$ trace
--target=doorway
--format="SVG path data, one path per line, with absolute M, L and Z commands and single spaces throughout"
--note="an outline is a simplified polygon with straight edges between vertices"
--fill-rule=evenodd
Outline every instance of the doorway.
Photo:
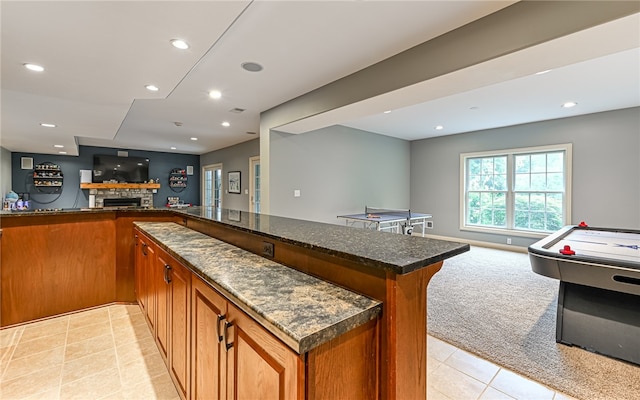
M 202 205 L 206 207 L 222 208 L 222 164 L 213 164 L 202 167 L 202 172 L 202 198 Z
M 260 212 L 260 156 L 249 157 L 249 161 L 250 167 L 249 169 L 250 173 L 250 201 L 249 208 L 251 212 L 259 214 Z

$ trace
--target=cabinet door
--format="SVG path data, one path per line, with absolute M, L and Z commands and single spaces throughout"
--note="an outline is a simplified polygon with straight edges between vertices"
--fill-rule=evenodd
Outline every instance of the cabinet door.
M 163 358 L 168 365 L 169 352 L 170 346 L 169 326 L 170 312 L 170 284 L 169 271 L 172 267 L 173 262 L 164 251 L 159 250 L 153 268 L 153 279 L 155 286 L 156 316 L 155 331 L 155 336 L 157 344 Z
M 169 262 L 171 269 L 166 270 L 170 289 L 170 351 L 169 356 L 170 370 L 180 394 L 183 399 L 189 398 L 190 378 L 190 358 L 189 338 L 191 333 L 190 324 L 191 282 L 191 272 L 181 265 L 175 259 L 171 258 Z
M 146 315 L 146 288 L 145 281 L 146 277 L 144 265 L 146 261 L 145 260 L 146 247 L 147 245 L 141 234 L 136 230 L 135 237 L 136 243 L 135 256 L 135 285 L 136 299 L 144 314 Z
M 155 273 L 154 268 L 156 256 L 155 246 L 148 239 L 144 238 L 142 250 L 143 250 L 143 274 L 144 298 L 147 321 L 152 332 L 155 332 L 156 318 L 157 312 L 156 300 Z
M 192 338 L 191 359 L 191 399 L 225 399 L 227 390 L 225 378 L 226 364 L 225 353 L 222 349 L 222 326 L 227 310 L 227 303 L 225 299 L 197 277 L 192 280 L 192 300 L 191 334 Z
M 227 399 L 243 399 L 280 400 L 304 398 L 304 365 L 303 358 L 297 354 L 263 328 L 256 322 L 234 306 L 228 305 L 228 323 L 226 337 L 228 352 L 227 383 L 229 387 Z

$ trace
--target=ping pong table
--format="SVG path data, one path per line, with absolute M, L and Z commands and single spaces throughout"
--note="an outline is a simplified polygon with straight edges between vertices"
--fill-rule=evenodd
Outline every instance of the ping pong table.
M 413 227 L 419 225 L 422 227 L 422 236 L 424 236 L 427 223 L 427 219 L 433 218 L 431 214 L 416 213 L 412 212 L 408 209 L 388 209 L 369 207 L 365 206 L 365 212 L 361 214 L 338 215 L 337 218 L 344 219 L 347 226 L 355 226 L 360 225 L 366 229 L 374 229 L 380 231 L 387 231 L 409 235 L 413 234 Z

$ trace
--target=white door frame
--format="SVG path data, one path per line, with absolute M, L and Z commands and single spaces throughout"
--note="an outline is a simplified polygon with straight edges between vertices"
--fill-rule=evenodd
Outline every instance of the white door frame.
M 224 164 L 220 163 L 215 163 L 217 164 L 211 164 L 202 166 L 201 171 L 201 189 L 202 187 L 201 194 L 201 203 L 204 207 L 205 203 L 205 187 L 206 189 L 205 180 L 205 175 L 206 177 L 205 171 L 210 170 L 214 171 L 218 169 L 222 170 Z M 221 187 L 221 197 L 224 192 L 224 191 Z M 212 199 L 215 197 L 213 193 L 211 195 Z M 223 184 L 224 182 L 220 183 Z M 212 189 L 214 188 L 213 186 Z
M 255 212 L 255 200 L 254 202 L 255 196 L 255 170 L 254 166 L 260 163 L 260 156 L 253 156 L 249 158 L 249 175 L 250 179 L 249 192 L 249 212 Z

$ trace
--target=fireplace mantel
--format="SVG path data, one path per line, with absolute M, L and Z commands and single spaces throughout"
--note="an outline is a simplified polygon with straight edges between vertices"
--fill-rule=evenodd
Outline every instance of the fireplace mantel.
M 121 183 L 81 183 L 80 186 L 81 189 L 159 189 L 161 184 L 157 183 Z

